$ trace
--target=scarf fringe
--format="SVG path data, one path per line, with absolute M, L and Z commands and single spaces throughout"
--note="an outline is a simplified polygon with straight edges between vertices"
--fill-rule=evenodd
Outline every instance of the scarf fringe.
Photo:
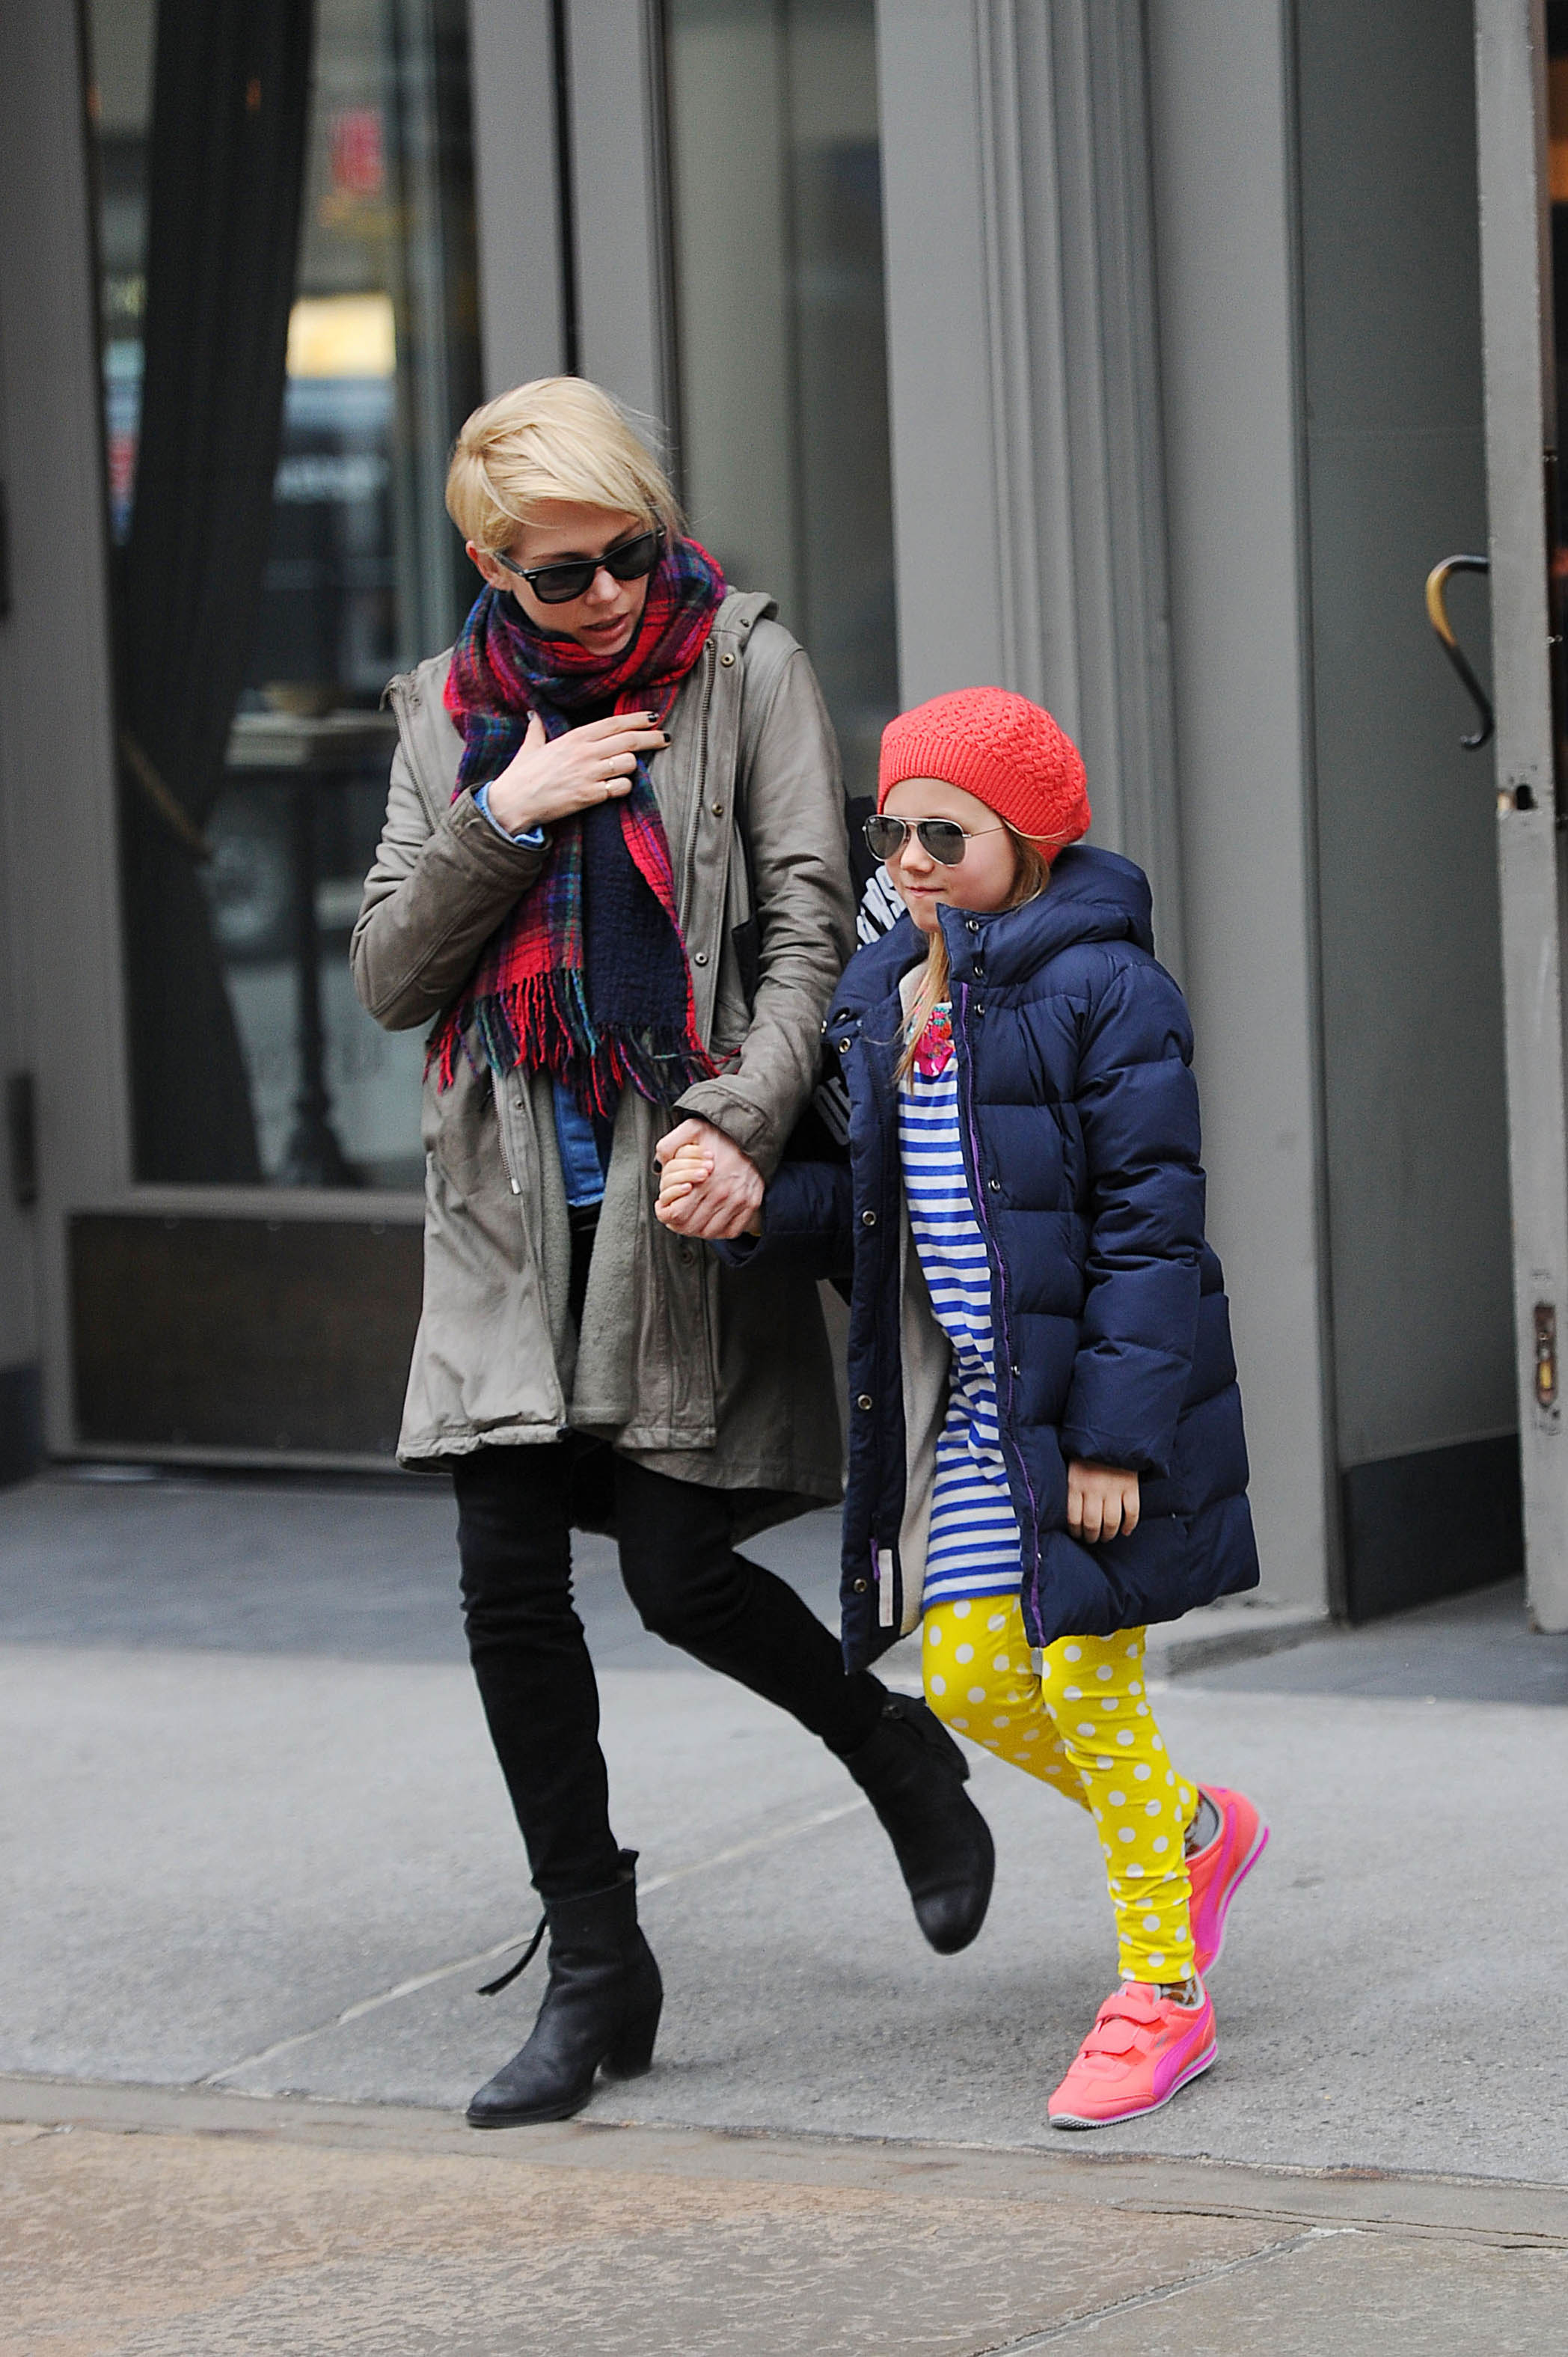
M 616 1027 L 597 1034 L 589 1020 L 580 974 L 560 970 L 526 978 L 467 1003 L 460 1019 L 450 1017 L 431 1039 L 425 1069 L 435 1068 L 440 1089 L 454 1082 L 460 1054 L 475 1071 L 508 1072 L 520 1068 L 543 1069 L 569 1088 L 584 1111 L 608 1119 L 628 1085 L 655 1103 L 670 1104 L 696 1082 L 714 1076 L 720 1068 L 690 1029 L 683 1037 L 668 1025 L 630 1033 Z

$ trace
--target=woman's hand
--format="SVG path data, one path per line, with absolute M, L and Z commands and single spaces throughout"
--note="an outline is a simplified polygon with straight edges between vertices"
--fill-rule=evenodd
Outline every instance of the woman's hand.
M 1137 1473 L 1073 1459 L 1068 1470 L 1068 1529 L 1071 1536 L 1091 1544 L 1121 1535 L 1131 1536 L 1140 1519 L 1140 1484 Z
M 680 1234 L 710 1241 L 728 1241 L 748 1232 L 759 1233 L 764 1182 L 755 1164 L 732 1140 L 706 1122 L 689 1118 L 671 1131 L 654 1147 L 661 1173 L 660 1191 L 654 1211 L 662 1224 Z
M 500 829 L 512 835 L 628 793 L 639 755 L 658 751 L 670 741 L 652 714 L 617 715 L 575 727 L 550 740 L 537 714 L 532 714 L 522 746 L 489 788 L 489 811 Z

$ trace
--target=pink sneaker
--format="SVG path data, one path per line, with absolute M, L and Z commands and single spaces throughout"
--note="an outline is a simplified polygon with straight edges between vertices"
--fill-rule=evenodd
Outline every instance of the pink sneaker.
M 1063 2128 L 1093 2127 L 1135 2117 L 1160 2108 L 1187 2082 L 1209 2067 L 1217 2054 L 1215 2016 L 1206 1991 L 1200 2007 L 1183 2007 L 1144 1984 L 1122 1982 L 1101 2007 L 1092 2029 L 1047 2107 L 1051 2126 Z
M 1187 1859 L 1191 1892 L 1190 1915 L 1197 1975 L 1206 1976 L 1222 1951 L 1228 1909 L 1239 1887 L 1259 1859 L 1269 1839 L 1269 1830 L 1253 1803 L 1244 1794 L 1219 1787 L 1200 1788 L 1219 1813 L 1219 1829 L 1207 1846 Z

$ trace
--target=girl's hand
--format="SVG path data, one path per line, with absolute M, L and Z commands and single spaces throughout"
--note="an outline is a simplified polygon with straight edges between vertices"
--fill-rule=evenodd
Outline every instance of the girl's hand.
M 499 826 L 510 834 L 520 834 L 628 792 L 639 755 L 658 751 L 670 741 L 651 714 L 618 715 L 586 724 L 550 740 L 537 714 L 533 714 L 521 748 L 490 787 L 488 808 Z
M 748 1156 L 719 1130 L 701 1120 L 690 1119 L 680 1124 L 655 1146 L 655 1156 L 664 1172 L 676 1160 L 683 1164 L 673 1183 L 683 1190 L 665 1200 L 663 1178 L 655 1215 L 674 1232 L 703 1240 L 723 1241 L 760 1231 L 757 1223 L 765 1188 L 761 1175 Z M 702 1177 L 690 1177 L 684 1168 L 684 1156 L 692 1150 L 711 1168 Z
M 699 1144 L 692 1142 L 663 1161 L 656 1207 L 659 1216 L 663 1217 L 667 1209 L 682 1200 L 713 1174 L 713 1157 Z
M 1091 1544 L 1121 1535 L 1130 1536 L 1138 1525 L 1140 1515 L 1140 1484 L 1137 1473 L 1073 1459 L 1069 1466 L 1068 1529 L 1070 1535 Z

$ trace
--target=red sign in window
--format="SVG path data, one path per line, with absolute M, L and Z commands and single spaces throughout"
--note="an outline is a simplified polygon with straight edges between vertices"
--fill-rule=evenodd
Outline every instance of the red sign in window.
M 384 170 L 381 114 L 378 108 L 357 108 L 338 112 L 332 118 L 330 129 L 331 172 L 334 188 L 344 194 L 367 196 L 378 194 L 383 187 Z

